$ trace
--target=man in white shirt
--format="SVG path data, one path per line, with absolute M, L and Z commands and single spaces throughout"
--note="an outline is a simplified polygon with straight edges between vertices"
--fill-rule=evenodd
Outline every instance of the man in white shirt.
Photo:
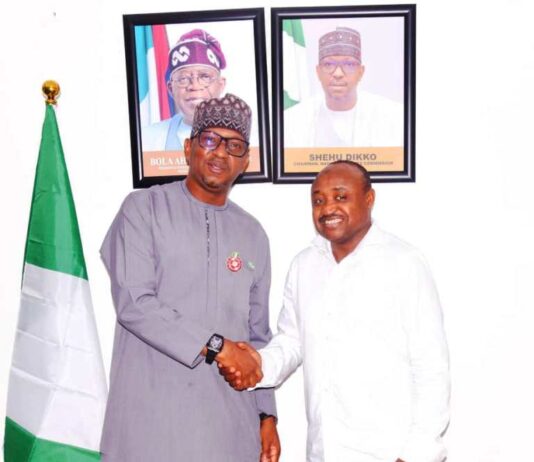
M 404 145 L 403 110 L 402 104 L 381 96 L 358 89 L 359 84 L 365 73 L 365 67 L 362 62 L 361 39 L 359 32 L 347 27 L 339 27 L 325 34 L 319 40 L 319 53 L 316 74 L 324 93 L 304 100 L 284 111 L 284 147 L 399 147 Z
M 276 386 L 283 382 L 299 365 L 303 366 L 308 427 L 307 462 L 441 462 L 446 455 L 441 438 L 449 419 L 449 379 L 448 354 L 439 301 L 432 277 L 423 256 L 415 248 L 379 228 L 372 222 L 371 213 L 375 197 L 367 171 L 355 162 L 341 161 L 331 164 L 319 173 L 312 186 L 313 221 L 319 234 L 310 246 L 297 255 L 291 265 L 286 282 L 283 307 L 279 317 L 278 333 L 265 348 L 259 350 L 261 357 L 247 344 L 240 344 L 261 362 L 264 377 L 257 387 Z M 253 386 L 255 381 L 235 370 L 222 368 L 221 372 L 236 389 Z

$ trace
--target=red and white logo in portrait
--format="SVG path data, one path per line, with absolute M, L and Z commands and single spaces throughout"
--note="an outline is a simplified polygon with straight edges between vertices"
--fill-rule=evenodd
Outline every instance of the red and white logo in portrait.
M 227 267 L 230 271 L 235 272 L 239 271 L 242 267 L 242 261 L 239 256 L 238 252 L 233 252 L 231 256 L 226 260 L 226 263 Z

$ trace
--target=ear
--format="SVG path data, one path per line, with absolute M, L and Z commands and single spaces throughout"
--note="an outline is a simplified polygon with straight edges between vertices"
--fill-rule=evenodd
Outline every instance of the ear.
M 184 155 L 186 159 L 187 165 L 191 164 L 190 163 L 191 148 L 191 144 L 192 142 L 190 138 L 188 138 L 184 140 Z
M 172 83 L 169 79 L 167 82 L 167 90 L 169 94 L 172 98 L 173 95 L 172 94 Z
M 360 68 L 358 72 L 359 73 L 358 77 L 358 81 L 360 81 L 362 78 L 365 72 L 365 67 L 364 65 L 360 65 Z
M 369 210 L 372 210 L 375 200 L 375 191 L 372 187 L 370 190 L 366 192 L 365 198 L 365 202 Z
M 249 165 L 250 161 L 250 150 L 247 150 L 247 152 L 245 156 L 242 172 L 240 173 L 244 173 L 247 169 Z
M 226 85 L 226 78 L 224 77 L 220 77 L 219 81 L 220 81 L 221 90 L 220 91 L 220 95 L 223 95 Z

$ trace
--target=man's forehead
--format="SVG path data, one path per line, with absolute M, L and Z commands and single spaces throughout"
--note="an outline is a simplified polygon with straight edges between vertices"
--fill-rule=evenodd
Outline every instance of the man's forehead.
M 312 185 L 312 194 L 313 194 L 321 190 L 334 190 L 347 189 L 364 181 L 363 174 L 356 168 L 346 164 L 338 164 L 334 165 L 331 165 L 327 167 L 318 174 Z

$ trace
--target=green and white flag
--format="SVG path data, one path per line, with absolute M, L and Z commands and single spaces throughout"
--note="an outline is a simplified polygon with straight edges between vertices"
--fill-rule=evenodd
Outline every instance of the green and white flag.
M 303 95 L 306 95 L 308 87 L 308 74 L 306 54 L 305 41 L 301 19 L 292 20 L 282 20 L 283 64 L 284 110 L 290 108 L 302 100 Z
M 4 462 L 91 462 L 101 460 L 98 451 L 107 394 L 107 389 L 78 224 L 54 108 L 47 104 L 32 200 L 26 245 L 19 316 L 10 375 L 4 443 Z

